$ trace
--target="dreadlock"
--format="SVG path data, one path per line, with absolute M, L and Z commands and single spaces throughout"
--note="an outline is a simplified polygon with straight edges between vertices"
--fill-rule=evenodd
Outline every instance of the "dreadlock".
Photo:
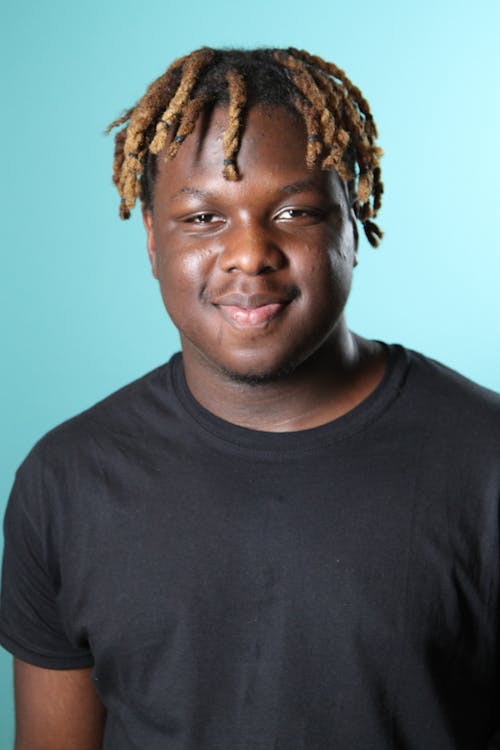
M 166 147 L 165 159 L 173 159 L 187 136 L 192 132 L 201 113 L 219 104 L 228 107 L 228 123 L 223 140 L 223 176 L 230 181 L 239 179 L 237 158 L 245 125 L 245 113 L 254 105 L 285 106 L 303 120 L 307 135 L 306 164 L 310 167 L 335 170 L 348 185 L 355 212 L 371 245 L 376 247 L 383 235 L 374 220 L 381 206 L 383 187 L 379 162 L 383 151 L 376 145 L 377 131 L 368 103 L 361 92 L 337 66 L 305 51 L 296 49 L 219 50 L 205 47 L 175 61 L 164 74 L 152 83 L 137 104 L 108 126 L 106 133 L 117 127 L 124 126 L 116 133 L 113 180 L 121 197 L 120 217 L 128 219 L 138 197 L 146 208 L 151 208 L 156 170 L 156 156 Z

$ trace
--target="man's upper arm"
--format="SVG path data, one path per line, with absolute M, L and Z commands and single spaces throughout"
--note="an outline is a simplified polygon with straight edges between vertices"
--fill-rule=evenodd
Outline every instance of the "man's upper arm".
M 46 464 L 36 449 L 30 455 L 17 474 L 5 517 L 5 538 L 0 605 L 0 641 L 15 657 L 14 668 L 16 703 L 16 750 L 98 750 L 101 746 L 104 712 L 90 677 L 90 670 L 93 659 L 88 646 L 67 632 L 57 599 L 58 584 L 52 572 L 58 569 L 58 550 L 48 543 L 54 537 L 51 501 L 58 488 L 45 484 Z
M 16 713 L 16 739 L 15 750 L 101 750 L 105 716 L 105 711 L 92 683 L 90 669 L 63 670 L 45 669 L 14 659 L 14 674 Z

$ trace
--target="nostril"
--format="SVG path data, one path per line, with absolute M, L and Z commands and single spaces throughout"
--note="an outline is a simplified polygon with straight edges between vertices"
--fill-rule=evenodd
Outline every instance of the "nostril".
M 250 264 L 246 262 L 241 262 L 228 265 L 222 264 L 223 270 L 229 273 L 238 272 L 242 272 L 248 275 L 261 275 L 271 273 L 277 270 L 281 266 L 268 263 L 256 264 Z
M 262 274 L 263 274 L 275 271 L 280 266 L 265 265 L 260 269 L 259 273 Z
M 220 256 L 220 265 L 223 270 L 227 272 L 239 271 L 250 275 L 267 274 L 281 268 L 285 261 L 284 255 L 282 251 L 278 246 L 264 242 L 249 242 L 247 236 L 245 244 L 235 247 L 228 247 L 223 250 Z

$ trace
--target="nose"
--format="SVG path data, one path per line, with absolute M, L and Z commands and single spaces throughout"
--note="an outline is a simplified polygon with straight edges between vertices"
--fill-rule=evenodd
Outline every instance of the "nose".
M 232 228 L 226 235 L 224 239 L 224 248 L 220 257 L 220 266 L 226 272 L 239 271 L 248 275 L 256 275 L 268 273 L 278 270 L 286 263 L 286 257 L 280 246 L 265 227 L 257 224 L 246 222 L 240 226 Z

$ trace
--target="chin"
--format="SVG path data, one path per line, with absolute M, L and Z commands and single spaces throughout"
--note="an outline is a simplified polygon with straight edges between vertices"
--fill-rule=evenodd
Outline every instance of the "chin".
M 223 375 L 228 379 L 234 382 L 253 386 L 257 386 L 276 382 L 291 375 L 296 369 L 298 364 L 292 361 L 289 361 L 278 366 L 271 368 L 264 368 L 250 367 L 245 370 L 235 370 L 225 367 L 222 368 Z

